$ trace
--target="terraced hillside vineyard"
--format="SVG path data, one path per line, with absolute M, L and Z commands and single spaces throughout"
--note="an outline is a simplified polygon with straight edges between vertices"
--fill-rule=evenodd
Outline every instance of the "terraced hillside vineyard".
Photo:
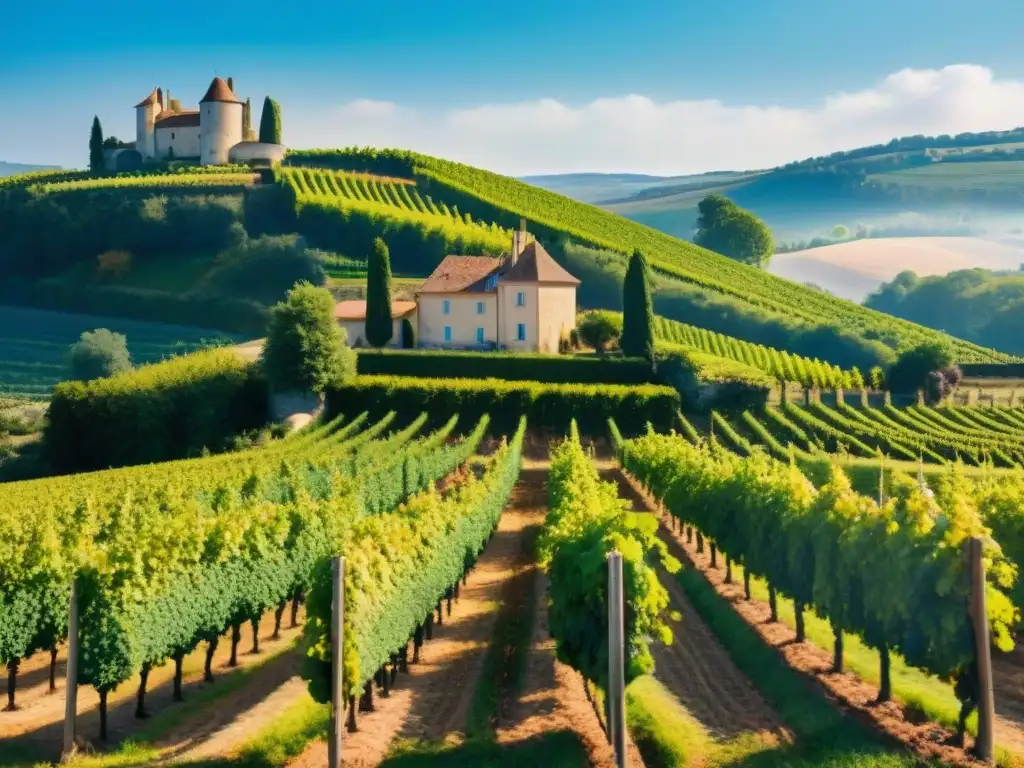
M 524 183 L 514 179 L 458 163 L 406 151 L 345 149 L 295 151 L 288 156 L 291 165 L 371 172 L 415 179 L 419 188 L 479 218 L 513 228 L 523 216 L 540 236 L 567 236 L 579 242 L 628 254 L 638 247 L 644 250 L 651 266 L 659 272 L 750 305 L 753 310 L 798 319 L 812 325 L 829 326 L 870 339 L 878 339 L 899 350 L 932 340 L 952 343 L 959 362 L 1005 361 L 1009 356 L 848 302 L 776 277 L 600 209 Z
M 865 382 L 862 373 L 856 368 L 846 371 L 817 359 L 812 359 L 756 344 L 656 315 L 654 330 L 657 339 L 674 344 L 678 344 L 753 367 L 767 374 L 777 381 L 796 382 L 808 388 L 813 387 L 828 389 L 863 387 Z
M 499 252 L 508 247 L 512 234 L 495 225 L 476 221 L 467 213 L 460 213 L 457 207 L 450 208 L 442 202 L 438 204 L 428 196 L 421 196 L 415 184 L 411 181 L 371 175 L 302 168 L 283 168 L 278 171 L 279 181 L 293 192 L 299 212 L 305 206 L 322 206 L 338 209 L 346 213 L 395 220 L 413 225 L 426 233 L 439 232 L 449 241 L 458 241 L 467 252 Z

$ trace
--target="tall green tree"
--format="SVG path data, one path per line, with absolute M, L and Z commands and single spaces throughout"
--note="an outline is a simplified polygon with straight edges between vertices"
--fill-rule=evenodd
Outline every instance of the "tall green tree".
M 303 281 L 291 289 L 284 300 L 273 308 L 266 341 L 261 356 L 261 365 L 273 391 L 281 392 L 298 390 L 320 393 L 329 387 L 342 385 L 355 375 L 355 352 L 348 347 L 345 332 L 334 320 L 334 299 L 327 289 Z
M 243 141 L 248 141 L 251 131 L 251 100 L 247 97 L 246 101 L 244 102 L 243 109 L 242 137 Z
M 280 108 L 279 104 L 274 100 L 267 96 L 264 102 L 261 118 L 259 136 L 259 141 L 265 143 L 282 144 L 282 132 Z
M 379 236 L 374 241 L 368 261 L 367 277 L 366 332 L 368 342 L 375 347 L 384 347 L 393 337 L 393 325 L 391 311 L 391 272 L 388 246 Z
M 643 357 L 653 361 L 654 351 L 654 321 L 653 304 L 651 294 L 649 269 L 644 255 L 639 249 L 635 249 L 629 261 L 623 285 L 623 321 L 620 348 L 625 356 Z
M 708 195 L 698 205 L 698 227 L 694 242 L 698 245 L 749 265 L 763 267 L 767 265 L 774 251 L 774 241 L 771 231 L 764 222 L 750 212 L 740 208 L 723 195 Z
M 98 116 L 94 116 L 91 131 L 89 143 L 89 168 L 94 173 L 99 173 L 103 171 L 105 167 L 103 153 L 103 147 L 104 141 L 102 128 Z

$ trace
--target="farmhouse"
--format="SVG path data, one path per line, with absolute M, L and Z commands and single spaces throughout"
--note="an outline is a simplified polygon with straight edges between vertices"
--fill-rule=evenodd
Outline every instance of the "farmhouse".
M 146 162 L 191 159 L 202 165 L 225 164 L 230 162 L 277 161 L 283 158 L 286 147 L 251 140 L 254 132 L 245 130 L 245 104 L 235 95 L 233 78 L 214 77 L 200 101 L 198 109 L 183 109 L 178 101 L 170 98 L 170 92 L 158 87 L 136 105 L 136 141 L 108 152 L 106 159 L 110 167 L 121 171 Z
M 390 346 L 402 346 L 401 324 L 404 319 L 409 321 L 418 347 L 486 350 L 501 349 L 516 351 L 558 353 L 562 339 L 566 339 L 576 322 L 576 290 L 580 281 L 560 266 L 536 240 L 530 240 L 524 224 L 514 233 L 511 251 L 500 257 L 461 255 L 448 255 L 418 289 L 415 301 L 392 301 L 394 332 Z M 352 346 L 365 346 L 366 302 L 348 300 L 335 305 L 335 318 L 346 329 Z
M 346 330 L 349 346 L 360 347 L 368 345 L 365 326 L 366 320 L 366 300 L 346 300 L 335 305 L 334 316 L 339 325 Z M 391 311 L 393 326 L 391 339 L 387 346 L 392 347 L 413 346 L 414 338 L 405 343 L 403 333 L 403 321 L 407 320 L 414 333 L 416 328 L 417 302 L 396 300 L 391 302 Z

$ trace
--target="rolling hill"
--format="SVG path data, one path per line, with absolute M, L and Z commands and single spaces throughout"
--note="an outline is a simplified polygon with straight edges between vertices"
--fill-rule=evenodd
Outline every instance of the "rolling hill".
M 994 270 L 1017 270 L 1024 261 L 1024 247 L 975 237 L 911 237 L 907 238 L 868 238 L 776 255 L 768 268 L 772 273 L 791 280 L 811 282 L 840 297 L 860 303 L 873 291 L 903 271 L 910 270 L 921 276 L 941 275 L 957 270 L 979 267 Z
M 945 216 L 970 212 L 977 234 L 1000 235 L 1020 224 L 1010 220 L 1024 200 L 1024 128 L 1010 131 L 960 134 L 956 136 L 911 136 L 876 145 L 799 161 L 763 171 L 708 173 L 688 176 L 656 177 L 644 187 L 642 177 L 590 174 L 567 176 L 532 177 L 529 182 L 589 202 L 679 237 L 690 237 L 696 223 L 696 201 L 710 192 L 722 193 L 764 219 L 774 230 L 777 242 L 805 239 L 829 230 L 837 224 L 881 226 L 896 213 L 915 212 Z M 578 180 L 587 180 L 582 191 Z
M 234 229 L 243 226 L 249 235 L 299 233 L 310 247 L 356 259 L 365 258 L 374 236 L 385 236 L 392 248 L 392 265 L 398 275 L 427 275 L 446 253 L 480 253 L 503 249 L 509 231 L 526 218 L 531 231 L 584 282 L 580 305 L 620 309 L 622 273 L 632 249 L 643 248 L 656 275 L 655 310 L 665 317 L 750 342 L 862 370 L 891 360 L 896 351 L 928 340 L 948 340 L 961 361 L 1002 361 L 1008 356 L 860 306 L 746 266 L 610 212 L 513 179 L 457 163 L 405 151 L 344 149 L 295 151 L 288 158 L 289 169 L 225 183 L 215 173 L 179 174 L 172 180 L 149 175 L 111 179 L 26 180 L 44 195 L 33 215 L 44 216 L 21 238 L 25 268 L 35 273 L 83 256 L 61 248 L 42 261 L 33 232 L 61 227 L 95 227 L 107 210 L 119 210 L 117 228 L 94 231 L 91 248 L 98 254 L 106 248 L 122 247 L 129 232 L 142 249 L 154 242 L 146 233 L 193 209 L 197 193 L 209 201 L 194 212 L 216 217 L 216 227 L 195 232 L 230 244 Z M 0 223 L 24 229 L 17 196 L 9 199 L 6 213 L 0 196 Z M 96 288 L 137 310 L 143 298 L 138 289 Z M 155 219 L 148 209 L 156 198 L 167 211 Z M 162 263 L 168 256 L 155 252 L 139 262 Z M 168 310 L 185 311 L 185 306 L 165 298 Z M 235 276 L 230 288 L 236 292 L 244 287 Z M 216 298 L 208 290 L 192 299 Z M 720 183 L 719 177 L 694 183 Z
M 28 164 L 12 163 L 0 161 L 0 177 L 4 177 L 19 174 L 43 170 L 54 170 L 59 169 L 59 166 L 33 165 Z

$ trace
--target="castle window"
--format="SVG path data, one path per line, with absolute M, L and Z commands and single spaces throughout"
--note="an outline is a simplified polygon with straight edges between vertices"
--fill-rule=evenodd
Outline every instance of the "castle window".
M 175 136 L 174 132 L 172 132 L 171 135 L 171 139 L 174 140 Z
M 517 292 L 516 305 L 518 307 L 525 307 L 525 292 L 520 291 Z
M 517 326 L 517 341 L 526 341 L 526 325 L 520 322 Z

